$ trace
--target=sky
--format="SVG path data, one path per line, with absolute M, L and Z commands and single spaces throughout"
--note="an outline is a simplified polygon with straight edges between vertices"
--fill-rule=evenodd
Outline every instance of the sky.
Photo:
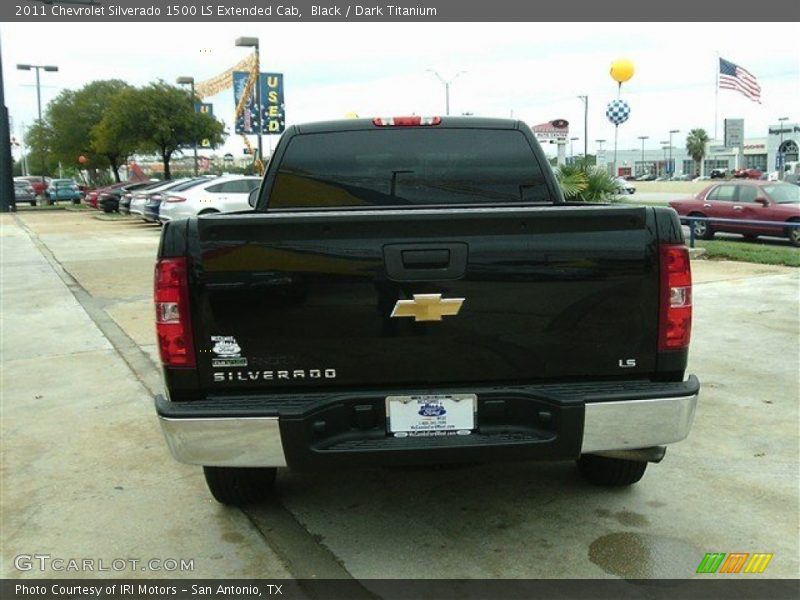
M 584 136 L 582 95 L 589 95 L 589 153 L 596 152 L 596 139 L 606 139 L 605 148 L 611 147 L 615 129 L 605 117 L 605 105 L 617 96 L 617 86 L 608 73 L 615 58 L 629 58 L 637 68 L 633 78 L 622 86 L 621 95 L 631 106 L 631 118 L 619 128 L 619 149 L 641 149 L 640 136 L 649 136 L 645 148 L 660 148 L 670 129 L 678 129 L 672 144 L 681 146 L 690 128 L 703 127 L 713 138 L 717 55 L 740 65 L 755 75 L 763 88 L 761 105 L 733 91 L 719 90 L 718 133 L 722 137 L 722 118 L 745 118 L 745 137 L 763 137 L 780 116 L 800 122 L 800 55 L 794 42 L 797 31 L 795 23 L 726 23 L 722 24 L 660 23 L 260 23 L 73 23 L 0 24 L 6 100 L 16 135 L 36 118 L 35 73 L 16 70 L 17 63 L 58 65 L 58 73 L 41 73 L 43 106 L 63 89 L 75 89 L 95 79 L 119 78 L 138 86 L 160 79 L 173 83 L 178 76 L 193 76 L 198 82 L 223 72 L 246 55 L 247 49 L 233 46 L 236 36 L 260 37 L 263 71 L 284 73 L 287 124 L 341 118 L 353 111 L 364 117 L 413 114 L 442 115 L 445 111 L 445 87 L 428 69 L 437 70 L 446 80 L 463 71 L 450 85 L 451 114 L 520 118 L 531 126 L 558 118 L 569 120 L 576 153 L 582 152 Z M 214 104 L 214 113 L 232 130 L 234 106 L 232 89 L 205 100 Z M 242 155 L 242 139 L 231 134 L 220 151 Z M 273 136 L 264 137 L 265 152 L 278 140 Z M 554 154 L 556 146 L 544 144 L 545 152 Z

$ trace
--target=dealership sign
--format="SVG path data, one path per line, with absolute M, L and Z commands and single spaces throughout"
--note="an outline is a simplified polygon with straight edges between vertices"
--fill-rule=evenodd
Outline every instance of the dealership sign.
M 724 119 L 724 145 L 728 148 L 741 148 L 744 143 L 744 119 Z
M 235 134 L 254 134 L 258 132 L 260 121 L 262 134 L 281 134 L 285 128 L 285 112 L 283 78 L 283 73 L 260 73 L 258 93 L 261 108 L 261 115 L 260 119 L 255 96 L 252 90 L 241 114 L 237 117 L 235 127 Z M 242 71 L 235 71 L 233 75 L 234 102 L 237 107 L 246 88 L 250 73 Z
M 563 119 L 555 119 L 555 120 L 537 125 L 533 127 L 533 132 L 537 139 L 542 140 L 547 140 L 551 141 L 558 140 L 566 140 L 569 135 L 569 122 Z
M 263 110 L 262 132 L 266 134 L 278 134 L 283 133 L 285 126 L 285 110 L 284 97 L 283 74 L 279 73 L 262 73 L 260 79 L 260 97 Z
M 195 102 L 194 105 L 196 113 L 203 113 L 213 115 L 213 105 L 210 103 L 199 102 Z
M 251 91 L 241 114 L 237 116 L 235 124 L 235 134 L 254 134 L 258 131 L 256 125 L 258 112 L 256 107 L 255 94 Z M 235 106 L 238 106 L 247 86 L 250 73 L 242 71 L 237 71 L 232 74 L 233 80 L 234 102 Z

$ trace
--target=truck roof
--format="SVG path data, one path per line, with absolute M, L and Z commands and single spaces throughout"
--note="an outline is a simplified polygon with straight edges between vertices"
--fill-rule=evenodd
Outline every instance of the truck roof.
M 519 129 L 521 124 L 520 120 L 505 118 L 493 118 L 466 116 L 442 116 L 440 124 L 433 126 L 416 126 L 420 127 L 443 128 L 469 128 L 492 129 Z M 293 126 L 298 133 L 304 134 L 360 130 L 371 130 L 380 128 L 373 123 L 373 118 L 359 118 L 357 119 L 343 119 L 300 124 Z

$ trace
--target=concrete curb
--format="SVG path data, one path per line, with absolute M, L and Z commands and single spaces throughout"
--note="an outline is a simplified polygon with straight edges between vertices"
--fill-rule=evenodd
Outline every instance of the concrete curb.
M 126 221 L 131 220 L 129 216 L 126 215 L 102 213 L 92 215 L 94 219 L 102 221 Z
M 706 252 L 707 252 L 706 248 L 695 247 L 695 248 L 688 248 L 690 259 L 698 259 L 705 258 Z

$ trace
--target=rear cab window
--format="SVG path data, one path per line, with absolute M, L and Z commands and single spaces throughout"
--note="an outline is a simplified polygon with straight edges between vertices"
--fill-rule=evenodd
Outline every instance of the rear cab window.
M 269 197 L 269 209 L 351 208 L 460 205 L 510 204 L 554 201 L 544 175 L 528 140 L 520 130 L 416 127 L 405 129 L 392 128 L 300 134 L 292 138 L 280 163 Z

